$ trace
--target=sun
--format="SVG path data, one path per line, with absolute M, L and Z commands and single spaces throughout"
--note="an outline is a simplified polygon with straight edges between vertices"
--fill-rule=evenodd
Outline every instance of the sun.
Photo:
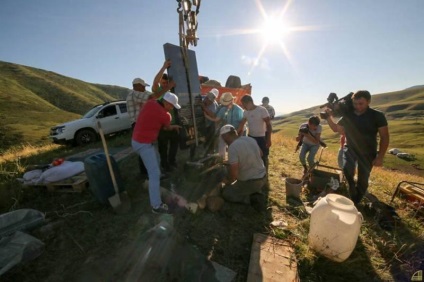
M 289 28 L 286 22 L 285 22 L 280 18 L 272 17 L 268 17 L 270 18 L 266 18 L 260 29 L 260 33 L 265 41 L 265 44 L 281 44 L 290 32 Z

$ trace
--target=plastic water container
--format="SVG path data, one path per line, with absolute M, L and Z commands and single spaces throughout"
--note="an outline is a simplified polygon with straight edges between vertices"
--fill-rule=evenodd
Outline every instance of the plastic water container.
M 84 161 L 84 166 L 85 170 L 89 183 L 89 188 L 93 195 L 100 203 L 104 204 L 108 204 L 108 198 L 114 195 L 115 192 L 111 176 L 109 170 L 105 153 L 100 153 L 87 157 Z M 123 191 L 124 184 L 122 179 L 120 175 L 119 169 L 117 163 L 111 155 L 110 158 L 115 177 L 119 190 L 119 191 Z
M 302 189 L 303 182 L 301 180 L 293 178 L 286 178 L 285 181 L 286 193 L 286 197 L 290 197 L 288 196 L 299 198 L 301 193 Z
M 341 262 L 347 259 L 354 249 L 360 232 L 360 228 L 363 220 L 362 215 L 356 208 L 351 200 L 343 196 L 336 194 L 327 194 L 327 196 L 321 199 L 312 210 L 311 214 L 310 227 L 308 238 L 310 247 L 327 258 L 337 262 Z

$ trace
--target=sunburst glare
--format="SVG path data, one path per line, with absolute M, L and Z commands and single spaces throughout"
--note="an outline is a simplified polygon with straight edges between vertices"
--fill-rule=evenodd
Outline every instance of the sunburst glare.
M 280 9 L 273 9 L 271 13 L 267 12 L 264 7 L 261 0 L 255 0 L 258 12 L 262 15 L 262 23 L 258 24 L 255 28 L 246 28 L 230 29 L 223 32 L 222 31 L 212 36 L 228 36 L 251 35 L 256 35 L 260 37 L 260 41 L 262 45 L 255 58 L 248 60 L 251 62 L 249 71 L 247 75 L 251 75 L 255 68 L 261 66 L 261 61 L 270 47 L 280 49 L 291 66 L 295 67 L 287 45 L 288 40 L 293 33 L 317 30 L 322 29 L 322 26 L 308 26 L 292 25 L 286 18 L 286 13 L 290 7 L 292 0 L 288 0 Z

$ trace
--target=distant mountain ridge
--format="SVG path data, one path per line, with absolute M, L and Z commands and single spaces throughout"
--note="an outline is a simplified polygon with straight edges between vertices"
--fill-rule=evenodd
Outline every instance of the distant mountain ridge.
M 420 88 L 424 89 L 424 85 L 415 85 L 417 86 L 413 86 L 405 89 L 405 90 L 412 89 L 420 89 Z

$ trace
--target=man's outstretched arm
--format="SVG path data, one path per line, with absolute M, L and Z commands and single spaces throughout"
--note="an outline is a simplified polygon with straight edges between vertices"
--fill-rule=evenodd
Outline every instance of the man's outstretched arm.
M 165 71 L 171 65 L 171 61 L 170 60 L 166 60 L 163 65 L 161 69 L 159 70 L 154 79 L 152 86 L 152 91 L 156 93 L 158 90 L 160 86 L 160 82 Z

